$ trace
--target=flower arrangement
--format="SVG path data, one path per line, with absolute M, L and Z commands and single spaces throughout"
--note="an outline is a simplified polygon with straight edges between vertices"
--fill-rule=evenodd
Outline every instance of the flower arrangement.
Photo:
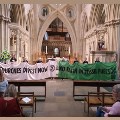
M 6 63 L 6 61 L 10 59 L 11 58 L 10 54 L 6 48 L 1 54 L 0 59 L 0 61 Z

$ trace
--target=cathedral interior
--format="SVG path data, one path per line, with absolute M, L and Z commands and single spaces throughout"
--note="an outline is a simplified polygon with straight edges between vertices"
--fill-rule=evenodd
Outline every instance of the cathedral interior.
M 17 62 L 21 62 L 23 58 L 26 58 L 28 62 L 30 67 L 35 64 L 37 60 L 41 58 L 45 62 L 47 58 L 57 58 L 76 59 L 82 64 L 85 59 L 90 63 L 94 63 L 97 58 L 99 58 L 100 62 L 111 62 L 115 61 L 117 65 L 117 71 L 119 76 L 120 74 L 119 72 L 120 68 L 120 8 L 120 4 L 82 4 L 77 3 L 78 4 L 16 4 L 0 4 L 0 55 L 4 50 L 8 50 L 11 55 L 15 55 Z M 37 107 L 37 112 L 35 113 L 35 117 L 87 117 L 87 111 L 85 114 L 83 101 L 75 101 L 73 93 L 75 88 L 73 84 L 74 83 L 73 79 L 66 80 L 63 77 L 59 79 L 57 78 L 51 77 L 45 79 L 45 92 L 46 102 L 41 102 L 38 96 Z M 77 85 L 76 92 L 79 94 L 82 90 L 82 94 L 88 94 L 89 91 L 96 92 L 96 83 L 93 88 L 79 87 Z M 44 90 L 39 89 L 36 87 L 29 88 L 23 85 L 22 91 L 27 91 L 31 90 L 39 94 L 44 93 Z M 112 88 L 103 86 L 101 91 L 106 92 L 111 92 Z M 96 109 L 93 114 L 90 109 L 90 116 L 96 116 Z M 88 86 L 90 86 L 93 82 L 89 81 Z M 85 97 L 81 99 L 85 101 Z M 46 91 L 46 85 L 47 87 L 47 94 Z M 5 63 L 4 66 L 8 66 Z M 20 90 L 19 86 L 17 90 Z M 25 74 L 27 77 L 28 73 Z M 95 80 L 98 82 L 102 82 Z M 35 82 L 31 83 L 31 85 Z
M 93 63 L 98 56 L 102 62 L 109 62 L 115 59 L 119 65 L 120 45 L 120 14 L 119 15 L 120 8 L 120 4 L 76 4 L 72 5 L 68 4 L 1 4 L 0 7 L 0 53 L 6 48 L 10 53 L 15 55 L 19 63 L 24 56 L 32 65 L 39 57 L 45 58 L 43 57 L 48 58 L 53 56 L 56 57 L 77 57 L 82 62 L 86 57 L 89 63 Z

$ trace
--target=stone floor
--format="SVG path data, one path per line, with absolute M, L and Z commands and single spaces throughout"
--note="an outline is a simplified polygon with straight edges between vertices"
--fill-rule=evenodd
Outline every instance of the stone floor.
M 73 89 L 73 82 L 71 80 L 67 80 L 56 79 L 52 80 L 47 80 L 47 90 L 46 97 L 45 101 L 37 101 L 37 112 L 35 113 L 34 114 L 35 117 L 87 117 L 87 113 L 85 112 L 84 111 L 84 106 L 83 101 L 75 101 L 72 95 Z M 44 88 L 40 87 L 21 87 L 21 91 L 34 91 L 36 95 L 37 94 L 43 94 Z M 96 91 L 96 88 L 94 87 L 77 87 L 75 91 L 78 93 L 87 94 L 89 90 L 90 91 Z M 26 116 L 31 116 L 31 109 L 24 109 L 24 112 L 28 115 Z M 91 109 L 90 112 L 90 116 L 93 117 L 95 116 L 95 109 Z M 101 90 L 102 91 L 106 91 L 103 87 Z

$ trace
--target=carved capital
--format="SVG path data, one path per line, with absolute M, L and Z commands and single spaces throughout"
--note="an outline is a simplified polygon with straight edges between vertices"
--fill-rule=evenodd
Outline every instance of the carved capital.
M 2 15 L 0 15 L 0 21 L 1 21 L 4 20 L 2 21 L 10 22 L 10 18 L 6 17 Z

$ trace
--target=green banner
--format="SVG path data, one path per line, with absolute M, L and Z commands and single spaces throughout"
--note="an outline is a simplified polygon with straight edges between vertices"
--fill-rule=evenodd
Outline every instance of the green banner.
M 58 77 L 61 78 L 65 78 L 75 80 L 106 80 L 104 81 L 111 80 L 115 80 L 117 76 L 117 69 L 116 71 L 117 66 L 115 62 L 111 62 L 107 63 L 99 62 L 92 64 L 84 64 L 78 63 L 70 64 L 67 62 L 60 61 L 59 64 L 59 70 Z

